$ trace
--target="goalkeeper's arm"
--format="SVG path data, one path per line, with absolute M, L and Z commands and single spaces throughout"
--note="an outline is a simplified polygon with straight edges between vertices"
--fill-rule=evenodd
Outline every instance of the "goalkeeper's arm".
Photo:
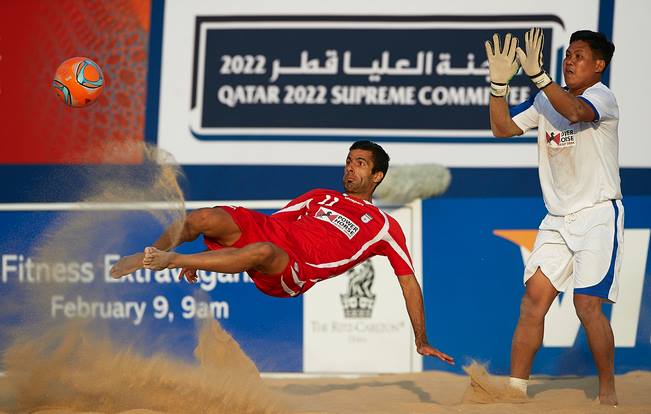
M 510 33 L 506 34 L 503 46 L 497 33 L 493 35 L 492 44 L 489 40 L 484 43 L 489 64 L 489 70 L 491 85 L 491 94 L 489 103 L 490 109 L 490 122 L 493 135 L 497 137 L 510 137 L 516 135 L 521 135 L 523 132 L 514 122 L 511 118 L 506 100 L 508 93 L 508 84 L 513 77 L 519 70 L 519 65 L 516 59 L 517 38 L 513 37 Z
M 543 90 L 555 110 L 572 123 L 581 122 L 590 122 L 595 120 L 596 115 L 593 109 L 582 99 L 580 99 L 566 91 L 556 83 L 552 82 Z
M 490 113 L 490 119 L 491 131 L 495 137 L 510 137 L 523 134 L 523 132 L 512 119 L 510 115 L 508 105 L 504 97 L 496 97 L 491 95 L 489 103 Z

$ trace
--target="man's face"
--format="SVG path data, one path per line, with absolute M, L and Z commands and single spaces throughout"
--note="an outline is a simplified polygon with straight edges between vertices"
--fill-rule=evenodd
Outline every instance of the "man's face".
M 600 74 L 605 68 L 605 61 L 594 56 L 593 52 L 586 41 L 578 40 L 571 43 L 566 52 L 563 64 L 563 71 L 566 83 L 571 89 L 579 89 L 590 86 L 596 80 L 598 81 Z
M 347 157 L 344 172 L 343 181 L 343 185 L 346 192 L 351 194 L 368 193 L 372 193 L 377 183 L 379 183 L 383 175 L 381 172 L 372 173 L 373 167 L 373 153 L 367 150 L 355 149 L 350 151 Z

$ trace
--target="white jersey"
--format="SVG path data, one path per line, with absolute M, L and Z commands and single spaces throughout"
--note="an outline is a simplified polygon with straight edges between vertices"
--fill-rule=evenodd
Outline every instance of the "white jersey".
M 572 123 L 556 111 L 544 93 L 538 93 L 535 97 L 513 108 L 512 117 L 517 126 L 525 131 L 538 127 L 539 176 L 545 204 L 550 214 L 561 216 L 570 214 L 604 201 L 621 199 L 618 154 L 618 132 L 619 110 L 614 94 L 603 83 L 599 82 L 585 90 L 578 98 L 582 99 L 592 107 L 596 115 L 595 121 Z

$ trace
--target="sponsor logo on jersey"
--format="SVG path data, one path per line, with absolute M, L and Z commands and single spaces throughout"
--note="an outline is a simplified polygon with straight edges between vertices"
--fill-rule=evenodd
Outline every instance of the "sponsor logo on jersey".
M 560 132 L 558 131 L 550 131 L 552 132 L 545 131 L 546 140 L 547 144 L 553 147 L 567 147 L 576 145 L 575 137 L 575 133 L 573 129 L 568 129 Z
M 332 210 L 328 209 L 324 207 L 320 207 L 315 216 L 315 218 L 331 223 L 333 225 L 341 231 L 350 239 L 351 239 L 356 235 L 359 230 L 359 226 L 358 226 L 352 221 L 346 217 Z
M 369 259 L 346 272 L 349 279 L 347 290 L 345 294 L 341 294 L 340 297 L 344 312 L 345 318 L 371 318 L 375 299 L 375 294 L 371 290 L 375 275 L 374 269 Z
M 372 220 L 372 216 L 366 213 L 361 218 L 362 222 L 366 224 Z

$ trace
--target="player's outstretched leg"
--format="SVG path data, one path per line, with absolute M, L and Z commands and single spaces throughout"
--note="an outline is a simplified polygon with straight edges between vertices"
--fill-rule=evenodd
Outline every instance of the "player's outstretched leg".
M 609 322 L 602 310 L 602 299 L 598 297 L 580 294 L 574 294 L 574 301 L 576 312 L 585 330 L 588 341 L 599 375 L 599 398 L 601 404 L 614 406 L 618 404 L 615 387 L 614 374 L 614 336 Z
M 123 276 L 131 273 L 143 267 L 142 262 L 144 257 L 144 253 L 138 253 L 123 257 L 110 269 L 110 274 L 112 278 L 117 279 Z
M 157 271 L 167 268 L 188 268 L 227 273 L 236 273 L 248 270 L 255 270 L 268 274 L 277 274 L 283 271 L 289 261 L 289 257 L 285 251 L 272 243 L 265 242 L 251 244 L 241 248 L 231 248 L 185 255 L 173 252 L 166 252 L 153 247 L 146 247 L 144 252 L 143 267 Z
M 220 207 L 198 209 L 191 212 L 184 219 L 177 221 L 168 227 L 162 235 L 153 245 L 157 249 L 165 251 L 172 249 L 183 243 L 195 240 L 201 233 L 225 246 L 231 246 L 241 235 L 241 231 L 230 215 Z M 133 272 L 143 267 L 144 253 L 136 253 L 136 254 L 124 257 L 111 268 L 110 275 L 116 279 Z

